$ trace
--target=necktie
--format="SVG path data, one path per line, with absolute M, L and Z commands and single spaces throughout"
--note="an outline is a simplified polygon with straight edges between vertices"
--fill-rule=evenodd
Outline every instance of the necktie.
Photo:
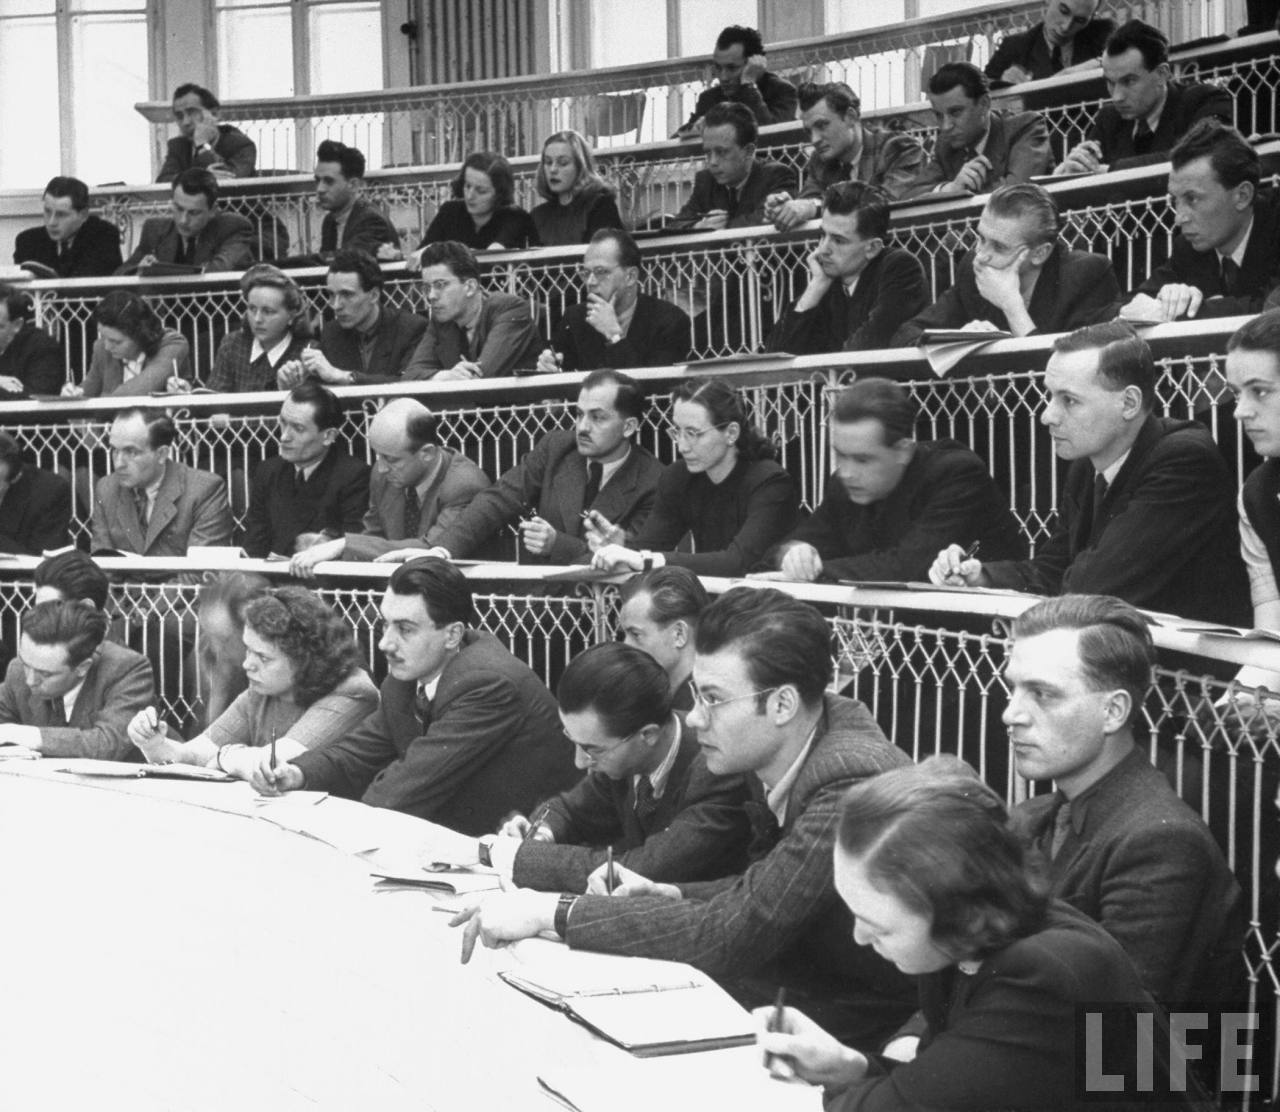
M 1235 293 L 1239 267 L 1232 258 L 1224 256 L 1221 260 L 1221 283 L 1224 296 L 1233 296 Z
M 587 510 L 591 507 L 599 493 L 602 477 L 603 465 L 597 462 L 589 462 L 587 466 L 588 475 L 583 497 L 583 508 Z
M 1063 67 L 1062 49 L 1060 45 L 1054 45 L 1051 52 L 1051 70 L 1055 73 L 1059 72 Z
M 1064 799 L 1058 808 L 1055 816 L 1050 851 L 1050 859 L 1056 859 L 1071 829 L 1071 807 L 1070 802 Z
M 404 492 L 405 498 L 402 525 L 402 537 L 406 539 L 416 538 L 419 532 L 421 507 L 419 497 L 415 487 L 407 487 Z
M 415 714 L 424 731 L 430 723 L 432 716 L 432 701 L 422 688 L 418 686 L 415 690 Z
M 150 506 L 148 496 L 146 490 L 140 490 L 135 493 L 138 520 L 144 533 L 146 532 L 149 522 L 149 512 Z
M 753 861 L 765 856 L 778 842 L 781 832 L 776 816 L 763 800 L 746 800 L 742 806 L 751 828 L 751 835 L 748 847 L 748 858 Z
M 1139 155 L 1149 153 L 1153 144 L 1154 134 L 1147 121 L 1143 119 L 1138 123 L 1134 138 L 1134 152 Z
M 68 725 L 63 699 L 60 697 L 48 701 L 48 715 L 49 725 L 55 727 Z
M 647 836 L 649 832 L 648 825 L 656 811 L 658 802 L 654 794 L 652 782 L 647 775 L 640 775 L 635 792 L 635 810 L 639 824 Z
M 1108 487 L 1107 481 L 1100 472 L 1095 478 L 1093 497 L 1093 504 L 1091 530 L 1091 535 L 1095 535 L 1102 521 L 1102 510 Z
M 194 240 L 191 238 L 183 238 L 182 243 L 181 256 L 179 261 L 185 264 L 189 264 L 193 263 L 194 251 Z
M 295 493 L 301 493 L 305 485 L 305 476 L 302 468 L 295 468 L 293 480 L 293 488 Z

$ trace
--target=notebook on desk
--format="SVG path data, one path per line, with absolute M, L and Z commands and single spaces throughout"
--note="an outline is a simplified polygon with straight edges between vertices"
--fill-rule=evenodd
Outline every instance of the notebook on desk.
M 235 777 L 215 768 L 186 764 L 135 764 L 127 762 L 82 758 L 66 760 L 58 772 L 86 776 L 123 779 L 145 778 L 191 780 L 213 782 L 235 782 Z

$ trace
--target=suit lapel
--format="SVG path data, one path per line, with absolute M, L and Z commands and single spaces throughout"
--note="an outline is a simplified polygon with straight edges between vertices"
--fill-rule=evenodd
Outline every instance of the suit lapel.
M 177 515 L 176 504 L 183 485 L 175 461 L 169 461 L 163 481 L 157 495 L 148 523 L 143 551 L 145 553 L 159 535 Z

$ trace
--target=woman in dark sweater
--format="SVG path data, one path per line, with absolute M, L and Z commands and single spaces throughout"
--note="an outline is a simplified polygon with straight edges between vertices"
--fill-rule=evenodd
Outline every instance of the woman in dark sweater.
M 606 543 L 597 549 L 592 566 L 616 570 L 638 570 L 668 564 L 688 567 L 698 575 L 740 576 L 756 565 L 766 550 L 786 536 L 798 521 L 800 500 L 795 480 L 776 460 L 775 448 L 748 421 L 740 394 L 722 379 L 689 380 L 674 391 L 670 432 L 682 458 L 666 468 L 659 479 L 654 507 L 635 539 L 635 548 Z M 617 535 L 602 522 L 590 529 L 603 541 Z M 676 546 L 687 533 L 692 536 L 694 552 L 676 552 Z
M 538 242 L 531 215 L 514 204 L 514 178 L 507 159 L 493 152 L 476 152 L 467 157 L 452 185 L 453 199 L 440 206 L 417 251 L 433 242 L 456 241 L 476 251 L 522 248 Z
M 545 200 L 531 211 L 539 242 L 543 247 L 587 243 L 596 231 L 606 228 L 623 228 L 622 219 L 616 204 L 615 191 L 598 173 L 592 150 L 583 136 L 575 130 L 565 130 L 553 134 L 545 141 L 535 181 L 536 192 Z

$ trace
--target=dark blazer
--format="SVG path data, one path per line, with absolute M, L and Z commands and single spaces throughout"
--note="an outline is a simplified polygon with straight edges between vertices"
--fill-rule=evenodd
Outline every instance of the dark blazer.
M 128 382 L 124 381 L 124 365 L 122 360 L 108 353 L 101 338 L 96 341 L 92 350 L 89 370 L 81 384 L 86 397 L 113 396 L 137 396 L 165 390 L 167 380 L 175 374 L 175 363 L 178 377 L 191 380 L 190 345 L 186 338 L 174 329 L 166 329 L 154 355 L 144 361 L 141 371 Z
M 671 365 L 688 361 L 692 327 L 688 313 L 671 303 L 642 293 L 638 297 L 633 317 L 627 332 L 616 344 L 608 344 L 603 335 L 586 321 L 587 306 L 583 304 L 572 306 L 565 313 L 554 337 L 554 348 L 563 357 L 562 370 L 569 371 Z
M 1069 332 L 1086 325 L 1114 319 L 1120 299 L 1120 289 L 1109 259 L 1101 255 L 1066 249 L 1060 244 L 1054 247 L 1036 283 L 1028 309 L 1037 333 Z M 973 268 L 973 255 L 970 251 L 960 263 L 954 284 L 930 306 L 907 323 L 893 337 L 891 346 L 910 346 L 916 344 L 925 329 L 958 329 L 974 320 L 986 320 L 1001 329 L 1009 328 L 1006 316 L 979 294 Z
M 1246 928 L 1242 893 L 1208 826 L 1175 793 L 1164 775 L 1136 745 L 1124 760 L 1072 803 L 1070 828 L 1056 858 L 1047 856 L 1061 794 L 1054 792 L 1029 799 L 1012 810 L 1010 824 L 1026 848 L 1028 867 L 1048 880 L 1053 894 L 1100 924 L 1125 949 L 1147 991 L 1169 1008 L 1183 1003 L 1244 1005 L 1244 969 L 1241 953 Z
M 330 447 L 311 475 L 299 485 L 295 484 L 295 466 L 278 456 L 262 462 L 253 473 L 245 525 L 244 548 L 251 557 L 262 558 L 273 552 L 282 555 L 292 555 L 299 534 L 326 532 L 334 537 L 358 530 L 368 502 L 370 469 L 367 464 L 334 447 Z
M 477 227 L 462 199 L 452 199 L 441 205 L 428 227 L 419 249 L 429 244 L 444 241 L 459 242 L 477 252 L 483 252 L 496 242 L 507 249 L 521 249 L 538 243 L 538 233 L 532 217 L 523 209 L 513 205 L 495 210 L 483 226 Z
M 82 757 L 116 760 L 132 759 L 138 753 L 127 736 L 127 725 L 137 712 L 155 703 L 155 691 L 151 664 L 145 656 L 109 640 L 100 645 L 98 658 L 88 670 L 66 725 L 54 725 L 52 700 L 35 697 L 27 685 L 21 660 L 11 660 L 0 690 L 0 722 L 41 727 L 42 753 L 47 757 Z
M 170 182 L 184 171 L 195 166 L 206 168 L 217 163 L 225 163 L 237 178 L 256 176 L 256 145 L 248 136 L 230 124 L 218 124 L 219 135 L 213 146 L 213 150 L 197 152 L 192 141 L 180 135 L 168 140 L 165 159 L 156 182 Z
M 340 247 L 344 249 L 361 249 L 375 256 L 381 244 L 387 243 L 399 249 L 400 243 L 399 235 L 386 217 L 371 205 L 363 200 L 355 200 L 343 230 L 342 244 L 337 244 L 337 222 L 333 213 L 326 213 L 322 221 L 320 252 L 326 255 L 333 253 Z
M 194 469 L 170 458 L 144 535 L 134 493 L 122 484 L 115 473 L 104 476 L 97 482 L 92 520 L 92 551 L 115 550 L 147 556 L 185 556 L 189 546 L 227 545 L 231 543 L 233 526 L 224 480 L 216 475 Z
M 833 160 L 824 161 L 812 154 L 806 168 L 804 184 L 800 196 L 821 199 L 827 188 L 836 183 L 852 180 L 877 186 L 884 190 L 892 200 L 899 200 L 906 196 L 925 165 L 924 149 L 919 139 L 906 133 L 871 127 L 864 122 L 861 126 L 863 143 L 856 167 Z
M 1147 161 L 1162 161 L 1177 142 L 1198 120 L 1211 117 L 1217 118 L 1229 125 L 1234 124 L 1234 105 L 1229 91 L 1214 85 L 1171 81 L 1159 122 L 1150 140 L 1140 150 L 1134 139 L 1136 121 L 1122 118 L 1110 101 L 1100 109 L 1087 137 L 1101 145 L 1102 161 L 1115 170 L 1118 161 L 1137 158 Z
M 62 278 L 110 276 L 114 274 L 122 263 L 120 230 L 117 226 L 96 215 L 91 214 L 76 234 L 69 249 L 59 256 L 57 244 L 52 240 L 43 226 L 26 229 L 18 235 L 15 241 L 14 262 L 19 264 L 30 261 L 38 262 L 52 269 Z
M 864 1046 L 888 1036 L 913 1007 L 913 993 L 907 979 L 867 947 L 852 944 L 853 917 L 836 892 L 833 877 L 833 848 L 842 798 L 852 784 L 909 762 L 909 757 L 886 740 L 867 708 L 854 700 L 827 694 L 815 741 L 792 788 L 781 830 L 767 807 L 758 776 L 748 778 L 754 798 L 748 807 L 756 834 L 752 864 L 739 876 L 680 885 L 684 899 L 580 896 L 568 916 L 567 941 L 570 947 L 688 962 L 735 990 L 745 1000 L 771 1001 L 779 984 L 786 984 L 789 1001 L 843 1041 Z
M 1253 223 L 1243 259 L 1232 288 L 1228 290 L 1222 281 L 1220 260 L 1215 250 L 1199 251 L 1192 247 L 1179 230 L 1175 233 L 1171 256 L 1135 291 L 1156 297 L 1163 286 L 1176 283 L 1195 286 L 1205 297 L 1195 319 L 1241 315 L 1260 312 L 1268 296 L 1280 280 L 1280 195 L 1267 193 L 1258 195 L 1253 207 Z
M 253 225 L 244 217 L 230 212 L 219 212 L 213 216 L 196 240 L 192 265 L 199 266 L 206 272 L 243 271 L 253 262 L 256 241 Z M 159 263 L 179 263 L 183 243 L 172 218 L 150 218 L 145 221 L 136 248 L 116 273 L 121 274 L 134 273 L 145 256 L 154 255 Z
M 491 485 L 488 476 L 469 459 L 459 453 L 438 447 L 439 462 L 425 493 L 418 496 L 420 513 L 417 530 L 410 536 L 404 531 L 405 489 L 390 484 L 379 468 L 373 471 L 367 503 L 362 519 L 356 528 L 347 530 L 343 558 L 352 561 L 370 561 L 383 553 L 413 545 L 434 546 L 463 513 L 474 498 Z
M 590 550 L 582 534 L 581 510 L 592 508 L 633 537 L 651 511 L 662 465 L 646 450 L 634 444 L 620 468 L 601 489 L 589 507 L 582 504 L 587 482 L 586 459 L 578 452 L 574 430 L 556 430 L 543 437 L 526 456 L 492 486 L 475 497 L 456 522 L 442 531 L 434 543 L 447 549 L 454 558 L 466 558 L 504 525 L 511 523 L 531 507 L 558 532 L 549 552 L 542 557 L 530 557 L 530 561 L 559 564 L 589 561 Z
M 1001 81 L 1003 73 L 1012 66 L 1018 66 L 1028 73 L 1033 80 L 1049 78 L 1064 67 L 1054 65 L 1051 49 L 1045 37 L 1043 20 L 1035 24 L 1027 31 L 1005 34 L 985 68 L 986 75 L 998 88 L 1009 83 Z M 1075 66 L 1100 57 L 1106 40 L 1115 27 L 1114 21 L 1108 18 L 1093 18 L 1072 39 L 1071 65 Z
M 66 379 L 61 345 L 49 334 L 29 321 L 22 325 L 9 344 L 0 354 L 0 376 L 12 376 L 22 381 L 26 394 L 58 395 Z M 0 391 L 0 400 L 13 400 L 21 396 Z
M 467 630 L 461 648 L 444 667 L 425 728 L 415 713 L 415 684 L 389 677 L 382 683 L 379 709 L 348 737 L 299 755 L 293 762 L 303 771 L 306 787 L 409 813 L 466 834 L 478 835 L 495 829 L 512 810 L 527 812 L 538 801 L 571 784 L 579 776 L 573 764 L 573 748 L 563 734 L 555 700 L 538 678 L 486 631 Z
M 815 548 L 824 562 L 823 578 L 857 580 L 928 580 L 928 571 L 939 550 L 954 542 L 967 546 L 977 540 L 986 559 L 1016 559 L 1025 556 L 1027 545 L 1005 495 L 999 491 L 983 460 L 953 440 L 918 443 L 898 485 L 881 501 L 867 505 L 854 504 L 835 473 L 828 478 L 822 503 L 778 548 L 770 562 L 775 568 L 788 545 L 805 542 Z
M 982 563 L 990 584 L 1043 594 L 1078 593 L 1114 595 L 1136 606 L 1213 622 L 1248 625 L 1251 614 L 1247 581 L 1239 550 L 1234 484 L 1219 449 L 1203 424 L 1148 415 L 1124 463 L 1108 490 L 1095 527 L 1094 522 L 1094 469 L 1088 458 L 1072 461 L 1061 491 L 1060 506 L 1052 535 L 1029 561 Z
M 39 556 L 44 550 L 65 547 L 70 541 L 70 525 L 72 513 L 72 486 L 64 476 L 25 464 L 19 474 L 0 498 L 0 552 Z
M 723 210 L 729 214 L 728 227 L 756 226 L 765 223 L 764 208 L 766 198 L 769 194 L 781 191 L 794 193 L 798 187 L 795 171 L 784 164 L 755 158 L 752 162 L 747 178 L 735 195 L 729 187 L 717 182 L 708 169 L 699 170 L 695 175 L 693 191 L 674 219 L 667 224 L 668 228 L 690 228 L 712 210 Z
M 887 348 L 897 330 L 929 304 L 928 287 L 921 263 L 903 248 L 888 246 L 867 264 L 859 278 L 852 297 L 847 296 L 841 280 L 835 280 L 817 305 L 805 312 L 798 312 L 795 303 L 788 307 L 769 335 L 766 350 L 800 355 Z
M 745 82 L 732 91 L 717 83 L 699 94 L 693 114 L 683 128 L 687 128 L 707 113 L 716 104 L 732 101 L 744 105 L 753 112 L 759 124 L 781 123 L 794 121 L 798 104 L 798 93 L 794 84 L 767 70 L 755 83 Z
M 427 327 L 427 320 L 415 313 L 397 309 L 383 302 L 375 332 L 375 337 L 367 371 L 362 367 L 359 335 L 353 330 L 344 328 L 334 319 L 323 324 L 320 340 L 321 351 L 333 366 L 354 373 L 357 385 L 399 381 Z
M 474 346 L 468 339 L 465 329 L 455 322 L 430 321 L 403 374 L 404 381 L 432 378 L 441 369 L 451 368 L 464 359 L 481 364 L 484 377 L 499 377 L 535 366 L 541 342 L 528 302 L 525 298 L 500 292 L 492 293 L 482 291 L 483 303 L 474 333 Z
M 1047 123 L 1038 112 L 1011 113 L 993 109 L 990 114 L 990 131 L 983 153 L 991 164 L 982 190 L 986 193 L 1006 184 L 1028 181 L 1032 176 L 1048 174 L 1054 166 Z M 972 155 L 939 142 L 935 143 L 932 157 L 905 196 L 914 197 L 932 192 L 937 186 L 951 181 Z
M 743 806 L 750 794 L 743 775 L 718 776 L 709 771 L 697 743 L 696 732 L 676 716 L 678 751 L 659 800 L 638 801 L 634 775 L 616 781 L 599 772 L 588 773 L 572 788 L 549 800 L 543 822 L 554 834 L 555 842 L 524 841 L 513 859 L 513 880 L 518 886 L 550 891 L 585 892 L 589 874 L 606 860 L 605 846 L 612 845 L 616 862 L 653 881 L 673 883 L 713 879 L 742 872 L 746 866 L 751 827 Z

